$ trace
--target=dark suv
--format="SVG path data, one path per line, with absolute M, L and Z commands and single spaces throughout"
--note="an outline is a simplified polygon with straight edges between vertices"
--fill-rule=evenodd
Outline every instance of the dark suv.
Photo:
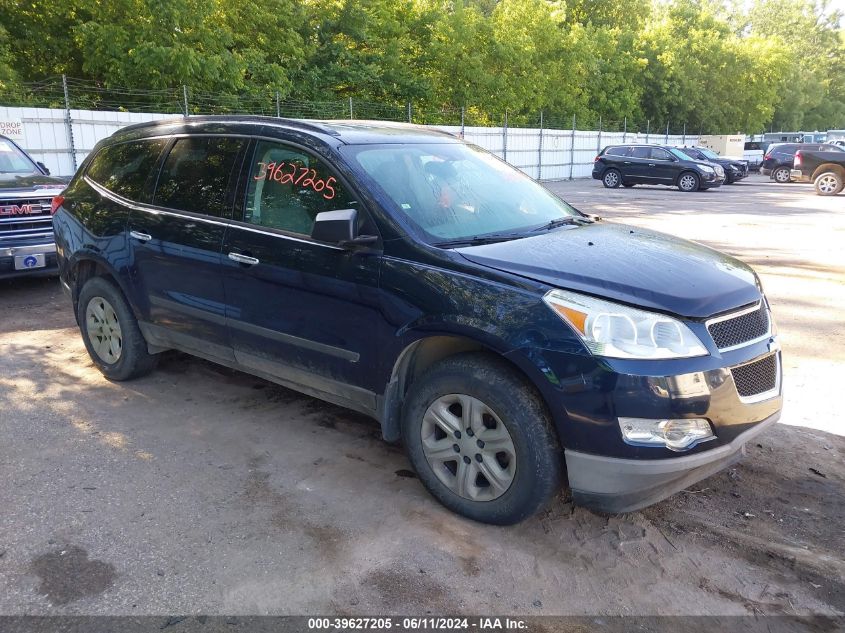
M 682 191 L 691 192 L 720 186 L 725 181 L 725 173 L 720 165 L 701 160 L 695 160 L 674 147 L 668 146 L 636 144 L 637 145 L 616 145 L 605 147 L 595 159 L 591 177 L 602 181 L 605 187 L 614 188 L 620 185 L 631 187 L 637 184 L 659 184 L 678 187 Z
M 738 460 L 746 442 L 778 418 L 781 410 L 781 359 L 769 308 L 755 273 L 745 264 L 711 249 L 653 231 L 590 219 L 505 162 L 446 133 L 400 124 L 356 122 L 303 122 L 255 117 L 207 117 L 127 127 L 97 146 L 59 199 L 54 219 L 61 274 L 91 359 L 109 380 L 127 380 L 151 371 L 160 352 L 175 348 L 373 416 L 388 441 L 402 440 L 422 482 L 445 506 L 479 521 L 506 524 L 531 516 L 559 491 L 565 472 L 577 502 L 610 511 L 627 511 L 650 504 Z
M 0 279 L 25 275 L 56 275 L 57 269 L 51 214 L 51 201 L 65 186 L 65 180 L 52 177 L 44 165 L 33 160 L 10 139 L 0 136 Z
M 790 183 L 795 153 L 800 150 L 811 151 L 845 151 L 845 148 L 830 144 L 808 143 L 780 143 L 770 145 L 765 155 L 761 168 L 761 174 L 769 176 L 773 180 L 779 183 Z
M 713 163 L 721 165 L 725 172 L 725 184 L 733 184 L 743 179 L 748 176 L 749 168 L 748 160 L 723 157 L 709 148 L 699 147 L 680 147 L 680 151 L 695 160 Z

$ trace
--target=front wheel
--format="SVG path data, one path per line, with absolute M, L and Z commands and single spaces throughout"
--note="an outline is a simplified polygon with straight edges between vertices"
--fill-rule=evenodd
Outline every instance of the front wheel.
M 618 188 L 622 181 L 620 172 L 615 169 L 608 169 L 604 174 L 602 179 L 603 185 L 607 188 Z
M 836 172 L 825 172 L 816 177 L 814 184 L 815 191 L 819 195 L 826 196 L 835 195 L 842 191 L 845 185 L 842 175 Z
M 678 179 L 678 189 L 685 192 L 693 192 L 698 190 L 700 185 L 700 180 L 696 173 L 690 172 L 684 172 Z
M 438 362 L 413 384 L 403 411 L 402 434 L 408 455 L 421 481 L 433 496 L 449 509 L 476 521 L 501 525 L 517 523 L 542 509 L 561 487 L 563 458 L 545 406 L 536 390 L 505 361 L 482 353 L 465 353 Z
M 77 318 L 85 346 L 93 362 L 106 378 L 116 381 L 128 380 L 144 375 L 153 369 L 158 358 L 148 353 L 147 346 L 134 315 L 119 288 L 105 278 L 95 276 L 85 284 L 79 294 Z
M 779 167 L 774 170 L 771 175 L 772 179 L 779 183 L 783 184 L 790 182 L 790 169 L 786 167 Z

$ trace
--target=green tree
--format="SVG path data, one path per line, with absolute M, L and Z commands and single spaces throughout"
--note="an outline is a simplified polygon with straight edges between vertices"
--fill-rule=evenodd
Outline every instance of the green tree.
M 17 84 L 19 79 L 16 71 L 14 67 L 14 57 L 10 48 L 8 34 L 4 27 L 0 24 L 0 91 L 11 91 Z
M 776 42 L 789 56 L 789 62 L 786 66 L 785 89 L 781 91 L 776 101 L 771 126 L 781 130 L 824 129 L 842 120 L 845 109 L 843 94 L 845 83 L 845 49 L 843 45 L 841 22 L 843 14 L 828 9 L 827 3 L 808 0 L 794 0 L 788 3 L 775 0 L 757 0 L 748 13 L 746 28 L 750 34 Z

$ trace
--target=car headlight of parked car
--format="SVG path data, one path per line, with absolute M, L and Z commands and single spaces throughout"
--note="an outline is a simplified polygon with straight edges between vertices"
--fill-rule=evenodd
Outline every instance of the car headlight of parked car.
M 708 165 L 699 165 L 700 169 L 705 173 L 715 173 L 716 171 L 714 168 Z
M 667 315 L 651 312 L 564 290 L 556 289 L 548 292 L 544 297 L 544 302 L 575 330 L 590 352 L 597 356 L 612 358 L 639 359 L 662 359 L 683 358 L 707 355 L 707 350 L 696 335 L 682 322 Z

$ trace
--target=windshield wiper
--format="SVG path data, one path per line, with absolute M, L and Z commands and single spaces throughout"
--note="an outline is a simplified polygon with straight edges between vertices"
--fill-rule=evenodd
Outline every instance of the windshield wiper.
M 436 247 L 448 248 L 462 246 L 473 246 L 501 242 L 516 239 L 525 236 L 522 234 L 498 234 L 500 235 L 475 236 L 432 243 Z
M 548 230 L 562 226 L 569 225 L 575 225 L 588 224 L 594 221 L 586 217 L 566 216 L 552 220 L 545 224 L 531 230 L 534 232 Z

